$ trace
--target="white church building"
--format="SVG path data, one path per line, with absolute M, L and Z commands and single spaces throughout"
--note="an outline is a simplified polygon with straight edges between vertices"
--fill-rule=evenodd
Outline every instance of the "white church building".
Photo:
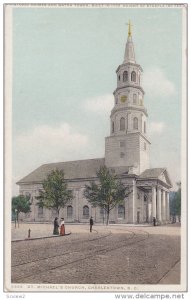
M 151 223 L 154 216 L 158 223 L 165 223 L 169 221 L 169 191 L 172 185 L 166 168 L 150 168 L 149 152 L 151 144 L 147 136 L 147 120 L 148 116 L 147 111 L 144 105 L 144 91 L 141 85 L 143 71 L 140 65 L 136 61 L 130 23 L 123 64 L 119 65 L 116 71 L 117 77 L 117 86 L 114 92 L 114 106 L 111 112 L 110 119 L 110 136 L 105 138 L 105 158 L 100 158 L 65 162 L 51 163 L 42 165 L 31 173 L 16 183 L 19 185 L 20 194 L 29 195 L 31 200 L 31 212 L 23 215 L 23 221 L 43 221 L 41 222 L 53 221 L 56 211 L 38 207 L 36 197 L 42 189 L 42 183 L 53 169 L 64 170 L 65 176 L 68 183 L 68 188 L 73 191 L 73 200 L 66 207 L 61 210 L 60 215 L 65 218 L 65 222 L 89 222 L 90 216 L 93 216 L 94 222 L 103 223 L 105 219 L 104 211 L 98 207 L 94 209 L 84 196 L 84 191 L 85 185 L 97 180 L 96 173 L 103 164 L 110 169 L 122 181 L 124 185 L 128 186 L 131 192 L 128 197 L 123 202 L 111 211 L 110 218 L 110 223 L 128 223 L 132 224 L 141 223 Z

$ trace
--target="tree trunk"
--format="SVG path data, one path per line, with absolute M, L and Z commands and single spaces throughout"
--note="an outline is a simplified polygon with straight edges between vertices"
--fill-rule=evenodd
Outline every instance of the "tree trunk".
M 109 223 L 109 214 L 110 212 L 108 208 L 107 213 L 107 220 L 106 225 L 110 224 Z
M 19 213 L 21 213 L 17 211 L 17 217 L 18 229 L 19 227 Z

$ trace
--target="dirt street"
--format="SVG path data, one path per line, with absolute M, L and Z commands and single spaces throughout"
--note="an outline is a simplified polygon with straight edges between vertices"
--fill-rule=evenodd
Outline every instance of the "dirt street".
M 180 260 L 180 227 L 172 226 L 149 227 L 111 226 L 94 226 L 91 234 L 87 225 L 68 225 L 66 230 L 72 234 L 61 237 L 54 237 L 22 241 L 16 242 L 12 242 L 12 283 L 37 283 L 66 284 L 158 284 L 163 278 Z M 178 276 L 173 283 L 179 284 L 181 278 Z

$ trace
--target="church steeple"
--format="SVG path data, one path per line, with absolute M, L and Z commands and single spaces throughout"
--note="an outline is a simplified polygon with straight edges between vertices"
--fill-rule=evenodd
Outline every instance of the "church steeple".
M 124 56 L 124 60 L 123 63 L 136 63 L 135 56 L 134 47 L 132 39 L 132 25 L 129 20 L 128 27 L 128 38 L 126 44 L 125 52 Z
M 141 85 L 142 69 L 140 65 L 136 63 L 135 58 L 134 46 L 132 39 L 132 26 L 130 22 L 128 24 L 128 35 L 123 63 L 119 65 L 116 71 L 117 79 L 117 87 L 114 92 L 114 106 L 111 112 L 110 121 L 111 127 L 110 136 L 106 138 L 105 161 L 107 166 L 125 166 L 131 168 L 133 167 L 135 174 L 139 174 L 144 170 L 149 167 L 149 147 L 150 143 L 147 137 L 147 112 L 144 106 L 144 91 Z

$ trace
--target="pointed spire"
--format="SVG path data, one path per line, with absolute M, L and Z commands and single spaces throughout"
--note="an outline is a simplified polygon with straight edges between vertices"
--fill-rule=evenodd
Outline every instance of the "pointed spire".
M 125 50 L 124 61 L 123 63 L 129 63 L 127 62 L 136 63 L 135 59 L 134 44 L 133 46 L 132 35 L 132 25 L 130 21 L 129 22 L 129 23 L 125 25 L 128 25 L 128 37 Z
M 131 37 L 131 29 L 132 23 L 131 25 L 130 19 L 128 25 L 127 23 L 128 27 L 128 37 Z

